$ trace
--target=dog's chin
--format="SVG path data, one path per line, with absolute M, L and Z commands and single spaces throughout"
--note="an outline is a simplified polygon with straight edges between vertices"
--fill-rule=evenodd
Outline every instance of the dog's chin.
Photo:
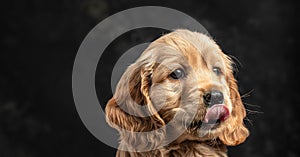
M 205 131 L 205 132 L 209 131 L 211 131 L 209 132 L 214 131 L 220 128 L 221 127 L 221 123 L 224 123 L 219 120 L 218 120 L 214 122 L 208 122 L 206 123 L 202 121 L 196 121 L 192 122 L 192 123 L 189 128 L 189 130 L 197 131 L 198 132 Z
M 218 120 L 214 122 L 210 122 L 206 123 L 200 120 L 196 120 L 192 122 L 192 123 L 188 129 L 191 135 L 197 138 L 199 138 L 203 140 L 207 140 L 212 139 L 216 137 L 221 133 L 224 128 L 226 122 Z
M 221 123 L 217 123 L 215 124 L 205 124 L 201 126 L 203 127 L 198 128 L 194 134 L 193 135 L 197 138 L 202 141 L 208 141 L 212 139 L 216 139 L 222 131 L 222 127 Z

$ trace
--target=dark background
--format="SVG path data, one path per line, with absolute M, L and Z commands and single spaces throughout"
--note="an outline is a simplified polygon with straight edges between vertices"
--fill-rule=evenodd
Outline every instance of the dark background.
M 147 5 L 155 5 L 173 8 L 186 13 L 199 21 L 210 33 L 225 52 L 239 59 L 239 71 L 236 75 L 239 82 L 241 95 L 251 92 L 250 96 L 244 98 L 245 105 L 248 110 L 248 120 L 245 121 L 251 132 L 250 136 L 244 144 L 229 148 L 229 155 L 250 157 L 277 156 L 297 157 L 300 139 L 299 106 L 299 63 L 297 57 L 299 40 L 298 33 L 299 22 L 298 5 L 292 0 L 281 1 L 277 0 L 256 0 L 241 2 L 237 0 L 228 1 L 204 0 L 183 1 L 142 2 L 135 0 L 130 1 L 88 0 L 59 0 L 43 1 L 39 0 L 21 1 L 12 0 L 2 2 L 0 8 L 1 12 L 0 83 L 0 157 L 46 157 L 85 156 L 89 157 L 102 156 L 114 156 L 115 150 L 102 143 L 90 134 L 81 121 L 76 111 L 72 95 L 72 67 L 78 49 L 83 39 L 90 30 L 103 19 L 119 11 L 133 7 Z M 164 30 L 144 28 L 126 33 L 113 42 L 104 54 L 105 59 L 100 60 L 98 66 L 96 80 L 97 91 L 101 104 L 105 103 L 111 95 L 109 83 L 112 66 L 119 56 L 129 48 L 139 43 L 152 40 L 160 36 Z

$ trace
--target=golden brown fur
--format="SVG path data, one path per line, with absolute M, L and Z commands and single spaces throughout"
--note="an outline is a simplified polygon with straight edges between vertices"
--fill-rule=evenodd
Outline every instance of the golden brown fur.
M 121 78 L 117 86 L 115 94 L 108 102 L 106 108 L 106 116 L 108 123 L 119 131 L 120 135 L 120 148 L 125 147 L 129 150 L 137 150 L 147 148 L 147 152 L 133 152 L 118 150 L 117 156 L 222 156 L 226 156 L 226 146 L 232 146 L 237 145 L 245 141 L 249 133 L 243 122 L 246 115 L 245 109 L 241 100 L 236 81 L 233 77 L 230 58 L 224 54 L 215 42 L 207 36 L 200 33 L 183 30 L 177 30 L 163 36 L 150 44 L 137 61 L 128 68 Z M 200 129 L 198 124 L 202 122 L 207 111 L 207 106 L 204 105 L 203 98 L 204 93 L 213 89 L 221 90 L 224 95 L 224 102 L 230 113 L 229 117 L 216 128 L 212 129 Z M 160 129 L 173 119 L 175 115 L 182 120 L 171 125 L 175 128 L 179 125 L 184 125 L 186 129 L 183 134 L 171 143 L 163 147 L 160 147 L 168 135 L 172 134 L 173 129 Z M 182 79 L 174 79 L 170 78 L 170 73 L 177 68 L 185 69 L 185 77 Z M 139 132 L 154 131 L 155 134 L 151 134 L 148 136 L 135 136 L 124 132 L 124 130 Z M 186 120 L 192 116 L 191 111 L 197 109 L 196 114 L 191 125 L 187 124 Z M 216 66 L 221 69 L 222 74 L 218 76 L 211 69 Z M 136 105 L 146 106 L 148 110 L 139 110 Z M 146 113 L 152 116 L 142 116 Z M 130 111 L 133 115 L 122 110 Z

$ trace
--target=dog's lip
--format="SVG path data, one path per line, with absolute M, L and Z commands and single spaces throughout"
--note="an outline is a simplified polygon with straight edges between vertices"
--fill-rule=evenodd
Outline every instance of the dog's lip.
M 211 107 L 207 109 L 207 112 L 204 118 L 203 122 L 208 124 L 212 124 L 224 121 L 229 117 L 229 109 L 224 105 L 226 104 L 216 104 Z

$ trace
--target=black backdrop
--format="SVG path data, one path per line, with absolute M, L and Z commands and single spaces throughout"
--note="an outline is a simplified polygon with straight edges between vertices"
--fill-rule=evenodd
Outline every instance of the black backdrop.
M 114 156 L 115 150 L 102 143 L 92 136 L 84 126 L 77 114 L 73 100 L 71 83 L 72 67 L 78 49 L 86 34 L 99 22 L 113 13 L 136 6 L 155 5 L 173 8 L 184 12 L 198 20 L 210 33 L 226 53 L 235 56 L 239 61 L 239 71 L 236 75 L 239 82 L 241 94 L 246 94 L 250 92 L 250 96 L 244 98 L 245 105 L 248 110 L 248 119 L 246 123 L 252 134 L 245 143 L 239 146 L 229 148 L 230 156 L 260 157 L 267 156 L 283 156 L 294 157 L 298 155 L 300 125 L 298 112 L 300 103 L 298 95 L 300 94 L 298 80 L 299 66 L 296 55 L 298 50 L 295 45 L 300 43 L 297 36 L 299 14 L 295 11 L 300 9 L 296 1 L 262 0 L 256 0 L 241 2 L 237 0 L 227 1 L 197 1 L 176 1 L 170 0 L 159 2 L 154 2 L 94 0 L 62 0 L 42 1 L 38 0 L 22 1 L 2 1 L 1 9 L 0 86 L 0 153 L 1 157 L 77 156 Z M 158 38 L 164 30 L 149 28 L 131 31 L 123 35 L 113 42 L 104 54 L 104 59 L 99 61 L 96 77 L 97 92 L 101 105 L 105 103 L 111 95 L 109 80 L 113 64 L 124 51 L 136 44 Z

